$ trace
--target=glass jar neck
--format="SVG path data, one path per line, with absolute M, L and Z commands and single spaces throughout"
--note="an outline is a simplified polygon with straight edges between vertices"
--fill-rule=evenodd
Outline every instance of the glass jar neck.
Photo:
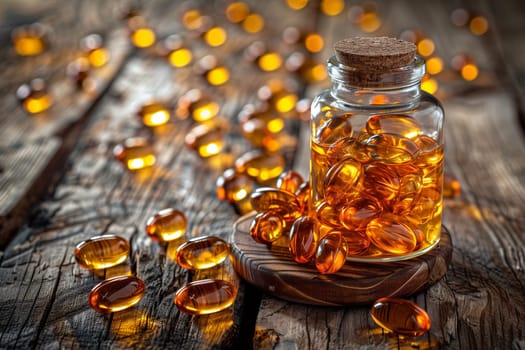
M 418 101 L 421 94 L 420 83 L 425 73 L 425 67 L 424 60 L 417 55 L 411 65 L 387 71 L 364 71 L 356 68 L 343 65 L 339 63 L 336 57 L 332 56 L 328 61 L 327 65 L 332 84 L 331 94 L 338 100 L 353 106 L 371 108 L 399 107 L 413 104 Z

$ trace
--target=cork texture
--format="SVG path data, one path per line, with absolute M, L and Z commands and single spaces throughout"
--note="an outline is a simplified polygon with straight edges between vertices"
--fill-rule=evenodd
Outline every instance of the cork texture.
M 353 38 L 349 38 L 338 41 L 334 45 L 335 54 L 338 60 L 344 65 L 367 71 L 386 71 L 409 65 L 413 62 L 416 52 L 416 47 L 413 43 L 395 38 L 385 37 L 357 37 Z

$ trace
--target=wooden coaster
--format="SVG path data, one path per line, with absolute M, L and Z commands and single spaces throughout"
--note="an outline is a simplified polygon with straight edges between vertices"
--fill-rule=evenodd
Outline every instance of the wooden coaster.
M 343 268 L 334 275 L 321 275 L 312 264 L 304 265 L 297 264 L 292 258 L 285 244 L 266 245 L 255 242 L 249 235 L 249 225 L 255 213 L 240 217 L 234 225 L 231 240 L 231 249 L 232 263 L 236 271 L 248 282 L 269 294 L 290 301 L 315 305 L 342 305 L 367 304 L 386 296 L 405 297 L 424 290 L 442 278 L 447 271 L 452 255 L 452 244 L 449 232 L 443 227 L 439 244 L 433 249 L 424 255 L 405 261 L 381 263 L 359 263 L 347 262 Z

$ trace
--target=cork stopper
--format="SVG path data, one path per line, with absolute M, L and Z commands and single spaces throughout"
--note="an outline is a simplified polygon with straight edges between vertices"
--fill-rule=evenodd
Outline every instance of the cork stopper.
M 385 37 L 356 37 L 341 40 L 335 43 L 334 48 L 336 56 L 339 62 L 346 66 L 352 67 L 369 72 L 387 71 L 409 65 L 413 62 L 416 52 L 416 47 L 413 43 L 395 38 Z

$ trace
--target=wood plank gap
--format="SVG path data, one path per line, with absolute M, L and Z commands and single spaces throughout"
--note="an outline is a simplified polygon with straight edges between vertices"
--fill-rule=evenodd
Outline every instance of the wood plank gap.
M 52 191 L 59 182 L 62 177 L 70 156 L 74 150 L 80 138 L 81 133 L 90 122 L 93 112 L 121 72 L 126 63 L 132 55 L 132 51 L 126 49 L 117 63 L 114 73 L 100 90 L 97 96 L 95 96 L 87 108 L 80 112 L 80 116 L 74 121 L 61 130 L 59 130 L 55 136 L 47 139 L 42 139 L 24 146 L 27 148 L 39 143 L 47 142 L 49 149 L 45 155 L 50 158 L 47 164 L 42 164 L 32 177 L 28 182 L 33 181 L 33 183 L 27 183 L 24 193 L 19 193 L 16 198 L 12 198 L 12 204 L 0 217 L 0 249 L 3 249 L 11 240 L 15 234 L 30 215 L 30 209 L 38 203 L 44 194 Z M 1 188 L 0 198 L 5 190 L 9 191 L 9 187 L 17 187 L 18 183 L 6 183 L 6 188 Z M 40 162 L 40 157 L 37 157 L 36 162 Z M 16 163 L 16 159 L 11 161 Z

